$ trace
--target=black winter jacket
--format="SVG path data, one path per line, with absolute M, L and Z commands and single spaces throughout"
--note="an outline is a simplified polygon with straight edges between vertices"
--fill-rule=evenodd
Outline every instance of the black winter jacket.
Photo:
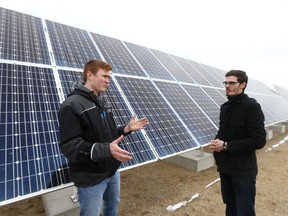
M 112 157 L 109 144 L 120 136 L 124 134 L 124 126 L 117 128 L 110 107 L 97 97 L 93 92 L 88 89 L 81 83 L 77 83 L 72 93 L 68 95 L 68 98 L 61 104 L 59 112 L 60 140 L 60 147 L 63 153 L 67 158 L 69 162 L 71 177 L 75 185 L 83 187 L 97 184 L 106 178 L 112 176 L 120 166 L 121 162 Z
M 256 153 L 256 149 L 260 149 L 263 148 L 266 142 L 266 131 L 264 125 L 264 115 L 259 104 L 255 99 L 249 98 L 246 94 L 242 93 L 232 98 L 231 98 L 221 106 L 220 113 L 220 123 L 218 132 L 216 138 L 228 142 L 228 150 L 213 153 L 219 172 L 233 175 L 250 176 L 256 176 L 258 172 Z

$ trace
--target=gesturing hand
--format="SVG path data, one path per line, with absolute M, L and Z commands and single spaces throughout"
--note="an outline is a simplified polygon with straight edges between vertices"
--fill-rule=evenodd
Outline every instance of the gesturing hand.
M 124 136 L 122 134 L 120 137 L 115 140 L 111 143 L 110 144 L 110 150 L 113 157 L 119 161 L 124 162 L 125 162 L 132 159 L 132 158 L 129 152 L 120 148 L 118 145 L 122 140 Z
M 149 123 L 149 119 L 148 121 L 147 117 L 144 117 L 140 119 L 136 119 L 137 117 L 135 113 L 134 113 L 130 121 L 126 127 L 125 128 L 126 130 L 125 131 L 126 133 L 130 131 L 135 131 L 140 129 L 144 129 Z

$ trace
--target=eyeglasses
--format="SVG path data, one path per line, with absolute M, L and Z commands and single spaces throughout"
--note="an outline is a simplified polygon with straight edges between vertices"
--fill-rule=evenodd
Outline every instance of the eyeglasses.
M 228 81 L 229 82 L 225 81 L 222 83 L 226 86 L 227 85 L 231 86 L 232 85 L 236 85 L 234 84 L 238 83 L 240 82 Z

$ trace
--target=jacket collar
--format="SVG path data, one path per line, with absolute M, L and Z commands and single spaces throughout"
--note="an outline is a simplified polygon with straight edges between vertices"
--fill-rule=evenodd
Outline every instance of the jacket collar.
M 99 106 L 102 107 L 104 107 L 105 101 L 104 103 L 102 95 L 99 94 L 98 96 L 92 91 L 86 87 L 85 86 L 83 82 L 79 81 L 78 81 L 73 84 L 72 89 L 73 91 L 69 94 L 66 96 L 69 97 L 73 95 L 80 95 L 86 98 L 91 100 Z
M 225 103 L 229 104 L 236 103 L 247 97 L 249 97 L 244 93 L 243 92 L 237 95 L 231 96 L 226 97 L 228 98 L 228 101 Z

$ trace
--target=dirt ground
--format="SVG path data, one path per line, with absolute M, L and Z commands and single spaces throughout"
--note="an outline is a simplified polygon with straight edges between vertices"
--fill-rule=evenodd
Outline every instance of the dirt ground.
M 218 179 L 218 174 L 215 166 L 200 172 L 193 172 L 172 164 L 163 161 L 159 161 L 146 165 L 121 172 L 122 181 L 121 188 L 121 199 L 119 209 L 119 216 L 219 216 L 224 215 L 225 206 L 222 202 L 220 191 L 220 181 L 213 182 Z M 264 148 L 257 152 L 258 157 L 259 173 L 257 179 L 257 185 L 256 208 L 257 216 L 283 216 L 288 215 L 288 153 L 288 131 L 283 134 L 277 135 L 274 132 L 274 138 L 269 141 Z M 27 216 L 46 216 L 41 197 L 40 196 L 0 207 L 0 216 L 14 216 L 18 215 Z M 167 206 L 174 207 L 183 201 L 187 201 L 197 193 L 199 196 L 172 212 L 167 212 Z M 213 184 L 205 189 L 211 182 Z M 286 141 L 282 144 L 285 139 Z

